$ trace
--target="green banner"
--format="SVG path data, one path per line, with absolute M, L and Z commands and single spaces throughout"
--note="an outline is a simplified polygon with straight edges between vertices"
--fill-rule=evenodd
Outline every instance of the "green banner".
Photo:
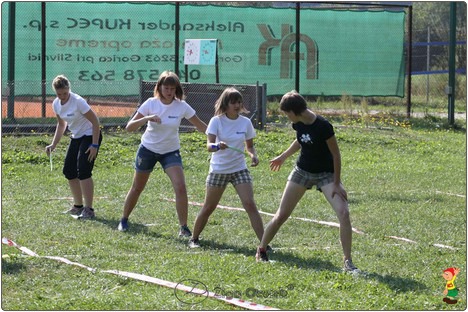
M 59 73 L 68 76 L 77 92 L 84 95 L 137 95 L 139 80 L 156 80 L 163 70 L 174 70 L 176 60 L 181 71 L 181 80 L 185 81 L 184 50 L 185 39 L 218 39 L 219 83 L 234 84 L 245 84 L 266 83 L 269 95 L 282 94 L 295 88 L 295 69 L 296 11 L 289 8 L 264 8 L 180 5 L 179 61 L 175 59 L 175 5 L 154 3 L 46 2 L 46 74 L 49 82 Z M 301 9 L 300 15 L 300 93 L 309 95 L 404 96 L 404 12 Z M 22 88 L 15 88 L 15 94 L 40 94 L 41 68 L 41 2 L 16 2 L 15 50 L 15 80 Z M 216 83 L 215 65 L 189 65 L 187 74 L 189 83 Z M 6 57 L 8 49 L 8 2 L 2 2 L 2 64 L 7 62 Z M 6 87 L 7 67 L 2 65 L 2 85 Z

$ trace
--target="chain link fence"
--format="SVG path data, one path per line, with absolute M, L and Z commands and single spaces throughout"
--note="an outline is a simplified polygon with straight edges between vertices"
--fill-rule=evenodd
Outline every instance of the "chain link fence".
M 180 37 L 175 37 L 177 11 L 171 7 L 170 14 L 162 13 L 162 3 L 98 3 L 47 3 L 45 9 L 45 22 L 42 28 L 41 3 L 16 3 L 16 25 L 11 25 L 11 4 L 5 1 L 2 5 L 2 134 L 52 132 L 55 128 L 56 121 L 51 106 L 54 96 L 50 83 L 57 74 L 64 74 L 71 79 L 72 91 L 84 97 L 98 115 L 103 126 L 109 128 L 124 127 L 143 99 L 142 85 L 156 81 L 162 71 L 179 69 L 181 80 L 187 75 L 189 79 L 184 85 L 188 101 L 205 121 L 211 117 L 219 90 L 227 86 L 238 86 L 243 93 L 254 125 L 260 129 L 268 122 L 265 118 L 272 102 L 277 102 L 280 94 L 294 89 L 307 90 L 312 87 L 312 91 L 304 94 L 318 96 L 324 101 L 338 99 L 347 93 L 358 103 L 365 97 L 370 106 L 381 105 L 402 113 L 406 112 L 407 96 L 351 94 L 345 88 L 323 94 L 319 84 L 327 79 L 326 52 L 318 45 L 316 50 L 306 34 L 311 38 L 320 38 L 306 29 L 312 22 L 310 17 L 328 24 L 330 16 L 338 18 L 330 29 L 364 20 L 373 14 L 402 13 L 405 20 L 407 16 L 406 7 L 371 5 L 323 4 L 300 4 L 300 23 L 296 24 L 298 3 L 248 2 L 229 8 L 224 2 L 214 6 L 196 6 L 180 3 Z M 413 38 L 429 38 L 424 42 L 418 39 L 413 42 L 411 104 L 414 111 L 447 111 L 447 97 L 445 89 L 448 84 L 448 34 L 436 34 L 434 29 L 413 29 Z M 220 38 L 219 51 L 220 78 L 222 83 L 216 86 L 213 67 L 191 66 L 187 74 L 183 68 L 183 39 L 188 38 L 211 38 L 215 33 Z M 462 34 L 458 34 L 456 89 L 457 111 L 466 112 L 466 42 Z M 337 54 L 336 71 L 323 90 L 335 85 L 344 86 L 352 79 L 341 73 L 350 61 Z M 366 76 L 365 71 L 372 69 L 364 57 L 358 58 L 367 62 L 354 64 L 356 77 Z M 313 49 L 297 53 L 294 32 L 298 26 L 301 30 L 301 48 Z M 227 11 L 216 18 L 197 16 L 207 10 L 223 12 L 224 7 Z M 380 34 L 381 29 L 366 23 L 363 29 L 373 29 L 365 32 Z M 45 60 L 42 55 L 41 43 L 43 32 L 47 38 Z M 392 47 L 384 47 L 384 37 L 372 57 Z M 41 80 L 41 64 L 47 64 L 46 80 Z M 87 5 L 95 5 L 100 10 L 90 10 L 99 17 L 90 17 Z M 349 43 L 335 43 L 330 49 L 340 50 Z M 256 21 L 239 22 L 249 14 L 255 16 Z M 408 43 L 407 35 L 404 30 L 399 36 L 403 43 Z M 378 15 L 374 15 L 375 23 L 383 23 Z M 76 10 L 63 10 L 64 6 L 73 6 Z M 260 36 L 260 45 L 254 44 L 256 36 Z M 10 80 L 11 66 L 16 75 Z M 106 18 L 111 10 L 115 18 Z M 80 32 L 86 33 L 83 38 L 77 37 Z M 325 34 L 330 37 L 334 35 L 332 30 Z M 300 63 L 299 71 L 295 65 L 297 59 Z M 54 10 L 67 13 L 57 15 Z M 15 41 L 9 41 L 10 36 L 16 37 Z M 12 53 L 10 42 L 15 42 Z M 241 37 L 251 31 L 250 37 Z M 294 77 L 298 72 L 300 83 Z M 406 86 L 406 82 L 400 82 L 400 86 Z M 150 19 L 142 18 L 149 13 Z M 385 62 L 377 60 L 377 65 Z M 180 43 L 180 49 L 174 49 Z

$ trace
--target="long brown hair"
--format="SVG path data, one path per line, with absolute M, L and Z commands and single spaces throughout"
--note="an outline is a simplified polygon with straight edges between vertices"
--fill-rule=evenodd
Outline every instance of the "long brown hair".
M 239 101 L 242 103 L 241 108 L 241 113 L 249 113 L 249 112 L 245 107 L 243 103 L 243 97 L 241 93 L 236 89 L 232 87 L 227 87 L 229 88 L 226 88 L 218 99 L 215 104 L 215 115 L 218 116 L 224 114 L 227 110 L 229 104 L 232 103 Z
M 160 76 L 156 84 L 154 91 L 154 97 L 158 98 L 159 99 L 163 98 L 163 96 L 160 90 L 162 86 L 162 85 L 166 85 L 175 86 L 176 88 L 176 92 L 175 97 L 180 100 L 184 100 L 184 92 L 178 76 L 173 72 L 169 71 L 164 71 Z

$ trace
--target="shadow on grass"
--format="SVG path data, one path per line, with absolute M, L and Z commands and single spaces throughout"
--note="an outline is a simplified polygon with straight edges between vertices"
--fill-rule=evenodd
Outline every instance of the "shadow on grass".
M 322 260 L 317 258 L 307 258 L 299 257 L 290 253 L 285 253 L 281 251 L 275 251 L 273 246 L 273 252 L 269 254 L 270 260 L 287 264 L 288 265 L 300 267 L 318 271 L 328 270 L 329 271 L 340 271 L 341 269 L 331 263 L 332 262 Z M 204 240 L 200 240 L 202 250 L 210 250 L 222 252 L 227 250 L 250 257 L 255 257 L 256 251 L 256 246 L 252 246 L 252 248 L 242 247 L 235 245 L 221 243 L 211 240 Z
M 380 283 L 385 284 L 391 289 L 397 293 L 402 292 L 415 291 L 419 291 L 427 289 L 427 286 L 422 283 L 416 281 L 408 278 L 404 278 L 396 276 L 391 276 L 387 275 L 383 276 L 379 274 L 375 273 L 367 273 L 366 276 L 369 279 L 373 279 Z
M 146 225 L 141 223 L 129 222 L 129 229 L 123 233 L 127 235 L 136 235 L 143 234 L 155 238 L 172 239 L 176 240 L 176 238 L 171 236 L 165 235 L 149 230 L 150 228 Z M 101 223 L 107 226 L 116 232 L 120 233 L 117 228 L 119 224 L 120 220 L 110 220 L 98 217 L 95 217 L 93 220 Z
M 269 253 L 270 261 L 274 261 L 301 268 L 303 268 L 318 272 L 323 271 L 327 271 L 339 273 L 343 273 L 342 267 L 335 266 L 332 262 L 315 257 L 299 257 L 289 252 L 275 251 L 273 246 L 273 253 Z M 366 273 L 365 276 L 368 279 L 373 279 L 382 284 L 386 284 L 389 288 L 398 293 L 419 290 L 424 290 L 428 287 L 422 283 L 416 281 L 409 278 L 404 278 L 396 276 L 385 275 L 385 276 L 375 273 Z M 242 254 L 249 257 L 254 257 L 256 252 L 255 247 L 251 248 L 241 247 L 235 245 L 220 243 L 209 239 L 200 241 L 202 250 L 211 250 L 221 252 L 229 250 L 235 253 Z
M 1 268 L 2 274 L 16 274 L 21 272 L 22 271 L 26 270 L 26 266 L 24 264 L 16 262 L 12 262 L 15 260 L 6 260 L 2 259 L 1 264 Z

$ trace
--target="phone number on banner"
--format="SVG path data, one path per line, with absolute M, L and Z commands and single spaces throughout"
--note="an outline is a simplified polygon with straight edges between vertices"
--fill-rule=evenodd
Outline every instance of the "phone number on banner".
M 83 81 L 105 81 L 128 80 L 144 80 L 157 81 L 162 71 L 155 69 L 151 69 L 149 70 L 126 70 L 119 72 L 114 71 L 116 70 L 107 70 L 103 71 L 93 70 L 95 71 L 85 70 L 79 71 L 78 80 Z M 189 73 L 190 79 L 195 80 L 200 79 L 201 73 L 197 70 L 191 70 Z M 181 74 L 183 75 L 186 73 L 182 70 Z

